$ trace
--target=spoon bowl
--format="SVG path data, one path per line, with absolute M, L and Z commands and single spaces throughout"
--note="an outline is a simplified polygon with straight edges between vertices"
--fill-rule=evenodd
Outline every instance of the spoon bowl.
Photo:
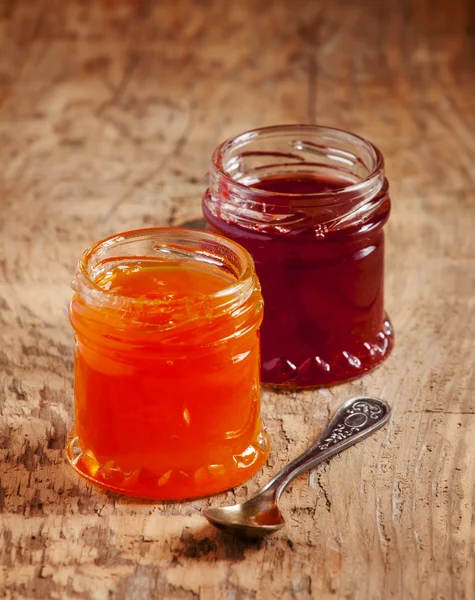
M 204 509 L 203 513 L 210 523 L 227 533 L 242 537 L 262 537 L 280 530 L 285 523 L 277 504 L 282 492 L 298 475 L 309 470 L 338 453 L 374 433 L 389 420 L 391 408 L 384 402 L 376 398 L 368 397 L 356 397 L 344 403 L 336 413 L 323 434 L 301 455 L 285 467 L 253 498 L 244 503 L 225 507 Z
M 270 502 L 265 498 L 260 495 L 258 495 L 245 503 L 224 507 L 219 507 L 204 509 L 203 513 L 210 523 L 220 529 L 240 537 L 263 537 L 269 534 L 276 532 L 284 526 L 285 522 L 276 503 Z

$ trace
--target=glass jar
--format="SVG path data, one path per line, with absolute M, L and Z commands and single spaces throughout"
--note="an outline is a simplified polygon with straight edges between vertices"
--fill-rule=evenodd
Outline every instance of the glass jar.
M 208 233 L 181 229 L 159 228 L 133 231 L 113 236 L 94 245 L 82 255 L 73 285 L 75 292 L 70 305 L 70 319 L 75 332 L 75 430 L 67 448 L 68 460 L 80 474 L 95 483 L 121 493 L 152 498 L 190 498 L 218 492 L 241 483 L 254 474 L 267 459 L 269 447 L 266 433 L 261 429 L 259 371 L 259 329 L 262 319 L 262 297 L 252 258 L 244 249 L 230 240 Z
M 390 202 L 382 154 L 370 142 L 350 133 L 327 127 L 289 125 L 264 128 L 244 133 L 221 144 L 213 155 L 208 187 L 203 200 L 203 211 L 209 230 L 220 233 L 244 246 L 253 256 L 262 288 L 265 305 L 264 321 L 261 330 L 262 382 L 299 387 L 328 385 L 353 379 L 372 369 L 388 356 L 393 344 L 393 329 L 384 311 L 383 296 L 384 248 L 383 227 L 389 216 Z

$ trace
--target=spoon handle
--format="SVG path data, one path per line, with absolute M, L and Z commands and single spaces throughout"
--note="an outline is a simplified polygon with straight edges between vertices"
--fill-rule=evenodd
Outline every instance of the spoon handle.
M 299 475 L 313 468 L 320 463 L 369 436 L 378 430 L 388 421 L 391 410 L 387 404 L 379 399 L 365 396 L 352 398 L 343 404 L 336 413 L 323 434 L 302 454 L 283 468 L 262 490 L 259 495 L 271 496 L 273 500 L 277 501 L 285 488 Z

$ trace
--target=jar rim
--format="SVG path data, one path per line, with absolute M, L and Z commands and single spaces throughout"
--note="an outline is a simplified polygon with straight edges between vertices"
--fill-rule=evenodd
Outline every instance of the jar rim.
M 94 257 L 101 256 L 105 259 L 107 249 L 117 246 L 128 239 L 138 241 L 145 238 L 156 236 L 159 244 L 160 238 L 171 243 L 173 235 L 176 241 L 180 238 L 198 242 L 212 242 L 236 254 L 241 270 L 234 281 L 217 292 L 203 295 L 203 301 L 214 301 L 219 306 L 227 304 L 229 299 L 244 294 L 245 297 L 251 292 L 254 285 L 253 279 L 255 274 L 254 261 L 248 251 L 236 242 L 218 234 L 192 229 L 173 227 L 154 227 L 137 229 L 111 235 L 95 243 L 87 248 L 80 257 L 76 277 L 73 283 L 73 289 L 82 291 L 92 299 L 100 299 L 120 310 L 122 304 L 137 301 L 134 297 L 105 289 L 96 283 L 91 262 Z M 175 302 L 158 298 L 147 298 L 139 300 L 142 305 L 152 307 L 169 306 Z M 198 245 L 196 249 L 190 248 L 190 252 L 199 251 Z M 167 235 L 172 237 L 167 240 Z M 130 257 L 124 256 L 125 260 Z M 131 261 L 134 256 L 130 256 Z
M 335 198 L 343 193 L 356 194 L 375 181 L 381 178 L 381 174 L 384 168 L 384 158 L 378 147 L 368 140 L 354 133 L 338 128 L 321 125 L 303 124 L 282 124 L 252 129 L 239 134 L 224 141 L 216 148 L 212 156 L 212 163 L 219 175 L 224 178 L 227 184 L 238 190 L 244 192 L 251 187 L 233 178 L 223 166 L 224 153 L 230 149 L 245 145 L 257 137 L 278 134 L 287 134 L 293 131 L 297 134 L 304 132 L 312 134 L 319 133 L 337 134 L 364 146 L 373 156 L 374 163 L 367 176 L 358 181 L 334 190 L 317 192 L 299 192 L 294 194 L 289 192 L 273 191 L 252 187 L 252 195 L 270 200 L 275 197 L 301 198 L 305 200 L 320 200 L 320 206 L 325 204 L 321 202 L 321 198 Z M 334 205 L 334 200 L 329 201 Z M 272 202 L 265 201 L 268 205 Z

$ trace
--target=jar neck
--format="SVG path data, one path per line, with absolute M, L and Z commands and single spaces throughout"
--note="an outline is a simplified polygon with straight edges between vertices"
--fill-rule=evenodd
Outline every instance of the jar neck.
M 247 252 L 237 244 L 221 236 L 197 231 L 167 228 L 158 228 L 129 232 L 103 240 L 86 251 L 79 262 L 73 285 L 75 292 L 70 307 L 70 317 L 74 330 L 84 337 L 107 337 L 122 341 L 133 340 L 139 341 L 154 340 L 182 331 L 209 327 L 210 322 L 225 316 L 229 319 L 252 313 L 260 297 L 260 287 L 255 273 L 253 260 Z M 170 296 L 162 298 L 131 297 L 107 290 L 97 284 L 103 272 L 115 267 L 134 264 L 151 258 L 155 265 L 169 266 L 176 263 L 182 266 L 191 266 L 196 270 L 213 268 L 226 274 L 230 283 L 216 293 L 177 298 Z
M 250 229 L 279 231 L 285 233 L 311 227 L 323 233 L 364 223 L 374 215 L 388 198 L 388 185 L 384 172 L 384 163 L 381 153 L 371 143 L 349 133 L 329 128 L 309 126 L 278 126 L 249 132 L 224 143 L 215 151 L 209 176 L 209 189 L 204 201 L 206 208 L 216 217 Z M 318 191 L 308 192 L 309 185 L 303 193 L 297 184 L 292 190 L 292 180 L 312 182 L 313 178 Z M 287 184 L 279 189 L 266 189 L 265 182 L 283 180 Z M 320 189 L 325 181 L 332 182 L 331 189 Z

